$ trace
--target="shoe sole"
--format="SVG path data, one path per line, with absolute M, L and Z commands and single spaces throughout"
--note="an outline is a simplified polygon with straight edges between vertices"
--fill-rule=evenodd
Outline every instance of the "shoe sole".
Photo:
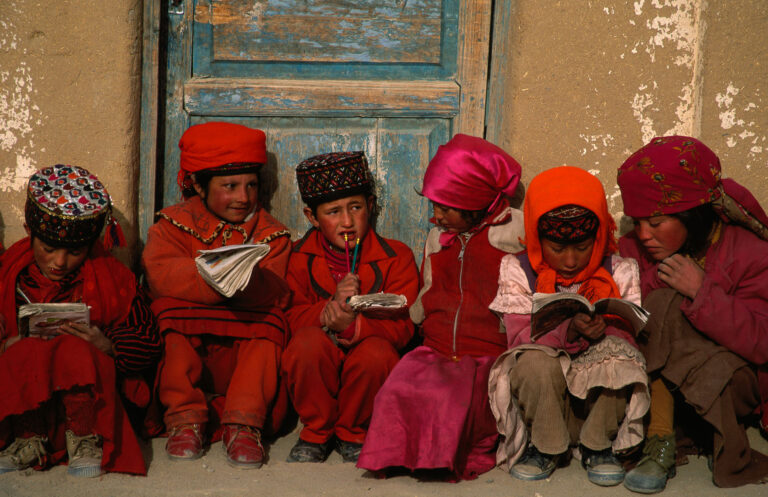
M 661 486 L 652 487 L 642 486 L 637 486 L 633 484 L 632 479 L 630 475 L 624 480 L 624 487 L 633 492 L 645 494 L 652 494 L 662 492 L 666 488 L 666 484 L 668 480 L 676 476 L 676 468 L 674 467 L 667 473 L 667 477 L 661 484 Z
M 615 486 L 620 484 L 624 481 L 625 477 L 625 473 L 613 474 L 590 474 L 588 471 L 588 479 L 590 482 L 599 486 L 608 487 Z
M 101 467 L 95 467 L 68 468 L 67 473 L 71 476 L 81 478 L 91 478 L 100 476 L 102 473 Z
M 544 472 L 540 474 L 526 474 L 515 471 L 513 467 L 509 472 L 510 476 L 523 481 L 538 481 L 543 480 L 549 478 L 553 474 L 554 470 L 548 472 Z
M 173 455 L 167 452 L 166 453 L 167 457 L 172 461 L 178 462 L 195 460 L 201 458 L 203 454 L 202 450 L 201 452 L 198 453 L 191 456 L 181 456 Z
M 226 459 L 228 464 L 232 467 L 238 469 L 246 470 L 253 469 L 258 469 L 263 466 L 263 462 L 253 463 L 245 463 L 233 460 L 228 457 Z

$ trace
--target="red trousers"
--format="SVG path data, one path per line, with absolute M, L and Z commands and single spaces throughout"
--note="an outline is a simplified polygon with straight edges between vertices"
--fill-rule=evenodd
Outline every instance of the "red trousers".
M 221 424 L 234 423 L 262 428 L 277 393 L 281 348 L 273 342 L 265 339 L 228 338 L 205 335 L 187 336 L 173 331 L 165 334 L 165 349 L 159 380 L 159 399 L 166 408 L 164 419 L 167 427 L 190 423 L 205 423 L 209 420 L 206 394 L 225 395 Z
M 363 443 L 371 417 L 374 397 L 400 358 L 396 350 L 388 340 L 374 336 L 366 338 L 346 351 L 335 344 L 320 327 L 308 327 L 297 330 L 293 335 L 282 356 L 282 373 L 295 408 L 304 426 L 300 434 L 301 439 L 314 443 L 325 443 L 334 435 L 346 442 Z

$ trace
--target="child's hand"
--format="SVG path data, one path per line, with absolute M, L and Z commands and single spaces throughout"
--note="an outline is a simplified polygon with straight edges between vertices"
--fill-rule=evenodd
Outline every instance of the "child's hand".
M 574 342 L 580 335 L 589 340 L 597 340 L 603 336 L 606 326 L 603 316 L 597 315 L 591 318 L 587 315 L 583 313 L 577 313 L 572 319 L 569 326 L 567 334 L 567 338 L 569 342 Z
M 355 313 L 347 303 L 334 300 L 330 300 L 326 305 L 321 314 L 321 323 L 329 329 L 335 332 L 340 332 L 345 330 L 354 322 L 356 315 Z
M 691 299 L 695 298 L 697 293 L 703 282 L 706 273 L 694 262 L 690 259 L 680 254 L 675 254 L 666 258 L 659 264 L 658 271 L 659 279 L 683 295 Z
M 79 337 L 95 346 L 98 349 L 108 355 L 113 355 L 112 343 L 101 331 L 97 326 L 88 326 L 80 323 L 68 322 L 60 326 L 60 331 L 75 336 Z
M 348 273 L 337 285 L 333 300 L 338 302 L 345 303 L 349 297 L 359 294 L 360 282 L 359 278 L 356 274 Z

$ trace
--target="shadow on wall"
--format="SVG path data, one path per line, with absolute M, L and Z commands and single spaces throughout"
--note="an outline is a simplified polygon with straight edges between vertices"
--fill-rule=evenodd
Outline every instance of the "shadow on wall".
M 267 163 L 261 168 L 259 176 L 259 188 L 258 197 L 261 205 L 267 212 L 271 212 L 272 208 L 272 200 L 278 188 L 277 159 L 274 153 L 268 151 L 267 156 Z

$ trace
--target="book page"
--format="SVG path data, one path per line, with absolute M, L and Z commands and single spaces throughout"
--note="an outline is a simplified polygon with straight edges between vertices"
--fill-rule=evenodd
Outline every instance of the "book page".
M 90 308 L 83 303 L 47 303 L 45 304 L 26 304 L 19 307 L 18 315 L 19 321 L 19 334 L 23 336 L 51 338 L 57 334 L 57 330 L 66 322 L 73 322 L 90 326 Z
M 532 313 L 531 328 L 531 340 L 534 341 L 543 335 L 555 328 L 563 322 L 580 312 L 587 314 L 591 313 L 589 302 L 582 296 L 577 294 L 563 293 L 556 293 L 554 294 L 543 294 L 549 296 L 549 295 L 556 296 L 556 298 L 542 298 L 537 302 L 536 296 L 541 294 L 534 294 L 534 301 Z

